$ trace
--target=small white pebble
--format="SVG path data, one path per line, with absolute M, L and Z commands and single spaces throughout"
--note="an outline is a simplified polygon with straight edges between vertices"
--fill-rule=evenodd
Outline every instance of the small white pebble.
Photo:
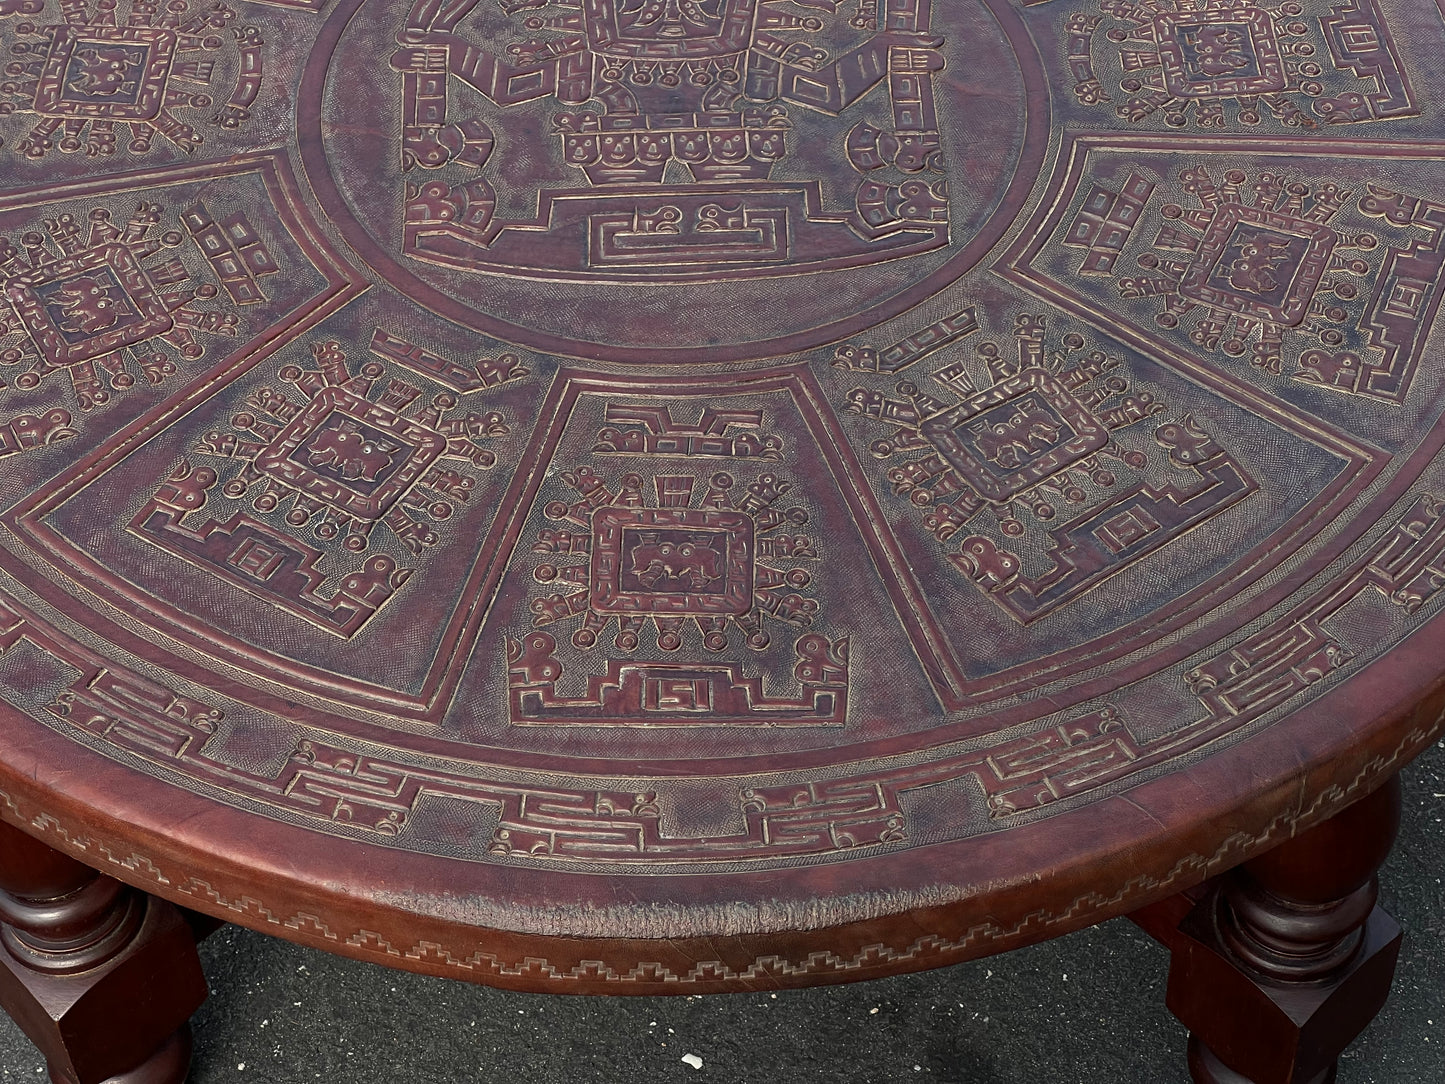
M 243 1062 L 237 1065 L 238 1071 L 244 1071 L 247 1065 Z
M 771 993 L 770 996 L 771 999 L 775 999 L 777 998 L 777 994 L 775 993 Z
M 681 1061 L 694 1069 L 701 1069 L 703 1066 L 703 1059 L 695 1054 L 689 1053 L 682 1056 Z
M 879 1007 L 874 1007 L 869 1010 L 870 1015 L 876 1015 L 879 1011 Z
M 921 1065 L 914 1064 L 913 1068 L 914 1072 L 921 1071 Z

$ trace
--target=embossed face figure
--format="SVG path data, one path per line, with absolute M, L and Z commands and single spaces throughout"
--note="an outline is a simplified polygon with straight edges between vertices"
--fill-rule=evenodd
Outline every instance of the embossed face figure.
M 52 294 L 51 305 L 61 314 L 56 326 L 62 331 L 74 334 L 93 335 L 109 329 L 115 325 L 123 313 L 122 307 L 112 295 L 112 287 L 95 278 L 86 276 L 65 283 Z
M 379 475 L 393 464 L 393 453 L 400 449 L 394 444 L 370 441 L 357 427 L 343 423 L 334 427 L 321 430 L 310 442 L 309 462 L 314 466 L 330 468 L 338 472 L 344 480 L 375 482 Z
M 710 547 L 705 540 L 679 539 L 646 535 L 632 550 L 633 575 L 649 589 L 656 589 L 674 583 L 683 583 L 699 591 L 721 577 L 718 551 Z
M 1184 36 L 1184 43 L 1191 53 L 1192 68 L 1205 77 L 1213 78 L 1231 75 L 1243 69 L 1256 69 L 1255 59 L 1250 49 L 1247 28 L 1232 23 L 1196 27 Z
M 1268 294 L 1277 289 L 1279 285 L 1277 270 L 1291 259 L 1291 245 L 1289 240 L 1262 231 L 1241 236 L 1238 242 L 1239 257 L 1230 265 L 1229 283 L 1236 289 L 1259 294 Z
M 619 5 L 619 23 L 629 37 L 655 37 L 661 39 L 676 39 L 694 36 L 708 36 L 716 34 L 722 21 L 719 12 L 722 0 L 624 0 Z
M 117 45 L 90 47 L 76 50 L 71 63 L 71 76 L 67 84 L 68 89 L 77 94 L 93 98 L 108 98 L 123 96 L 133 99 L 138 88 L 137 69 L 143 64 L 146 54 L 144 49 Z

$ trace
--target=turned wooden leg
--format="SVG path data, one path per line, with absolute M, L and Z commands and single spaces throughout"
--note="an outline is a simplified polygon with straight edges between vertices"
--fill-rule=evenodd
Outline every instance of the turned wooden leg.
M 1392 846 L 1399 825 L 1400 791 L 1398 778 L 1321 824 L 1219 878 L 1193 905 L 1176 897 L 1137 914 L 1135 920 L 1172 950 L 1166 1005 L 1190 1030 L 1189 1069 L 1196 1084 L 1328 1084 L 1335 1080 L 1337 1057 L 1374 1017 L 1388 998 L 1401 938 L 1400 927 L 1376 905 L 1377 871 Z
M 182 1084 L 190 1064 L 191 1046 L 188 1019 L 208 993 L 190 927 L 178 908 L 102 875 L 5 823 L 0 824 L 0 1004 L 44 1054 L 53 1084 Z

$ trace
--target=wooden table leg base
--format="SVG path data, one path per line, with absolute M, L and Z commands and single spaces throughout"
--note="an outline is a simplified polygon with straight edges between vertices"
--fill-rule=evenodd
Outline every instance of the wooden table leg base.
M 106 1079 L 102 1084 L 184 1084 L 189 1070 L 193 1047 L 191 1027 L 188 1022 L 175 1032 L 144 1062 L 132 1069 Z M 49 1066 L 51 1084 L 79 1084 L 75 1077 L 69 1075 L 63 1067 Z
M 191 927 L 181 909 L 119 883 L 46 846 L 6 823 L 0 825 L 0 1004 L 43 1053 L 54 1084 L 182 1084 L 189 1066 L 191 1042 L 187 1020 L 208 994 Z
M 1191 1035 L 1188 1046 L 1188 1064 L 1192 1079 L 1201 1084 L 1253 1084 L 1250 1080 L 1226 1066 L 1216 1055 L 1195 1036 Z M 1300 1082 L 1302 1084 L 1335 1084 L 1337 1077 L 1337 1065 L 1333 1063 L 1312 1080 Z
M 1173 948 L 1167 996 L 1168 1007 L 1191 1031 L 1189 1068 L 1197 1084 L 1329 1084 L 1337 1058 L 1382 1008 L 1388 996 L 1401 940 L 1400 928 L 1389 915 L 1376 907 L 1365 923 L 1355 956 L 1329 980 L 1299 983 L 1279 982 L 1240 964 L 1220 932 L 1220 894 L 1211 894 L 1183 921 Z
M 1189 1068 L 1196 1084 L 1330 1084 L 1338 1057 L 1382 1008 L 1389 994 L 1401 940 L 1400 926 L 1376 904 L 1378 869 L 1388 854 L 1398 828 L 1400 799 L 1397 779 L 1332 818 L 1220 877 L 1205 893 L 1165 900 L 1135 914 L 1136 922 L 1172 950 L 1166 1005 L 1190 1029 Z

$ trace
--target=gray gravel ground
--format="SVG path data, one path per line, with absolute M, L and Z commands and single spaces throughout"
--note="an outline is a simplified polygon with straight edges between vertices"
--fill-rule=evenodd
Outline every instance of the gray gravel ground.
M 198 1041 L 191 1084 L 286 1084 L 319 1080 L 334 1084 L 391 1084 L 506 1081 L 510 1084 L 621 1084 L 625 1082 L 900 1082 L 930 1080 L 975 1084 L 1184 1084 L 1184 1032 L 1162 1006 L 1167 954 L 1125 920 L 1120 920 L 1012 954 L 924 974 L 849 986 L 770 994 L 644 999 L 571 998 L 516 994 L 383 970 L 229 927 L 212 936 L 201 949 L 213 996 L 194 1019 Z M 1391 1003 L 1344 1058 L 1338 1084 L 1443 1084 L 1445 1072 L 1445 747 L 1442 741 L 1405 773 L 1405 828 L 1384 875 L 1383 902 L 1408 931 Z M 44 1080 L 40 1060 L 10 1021 L 0 1018 L 0 1081 Z M 702 1060 L 699 1069 L 682 1060 L 685 1054 Z

